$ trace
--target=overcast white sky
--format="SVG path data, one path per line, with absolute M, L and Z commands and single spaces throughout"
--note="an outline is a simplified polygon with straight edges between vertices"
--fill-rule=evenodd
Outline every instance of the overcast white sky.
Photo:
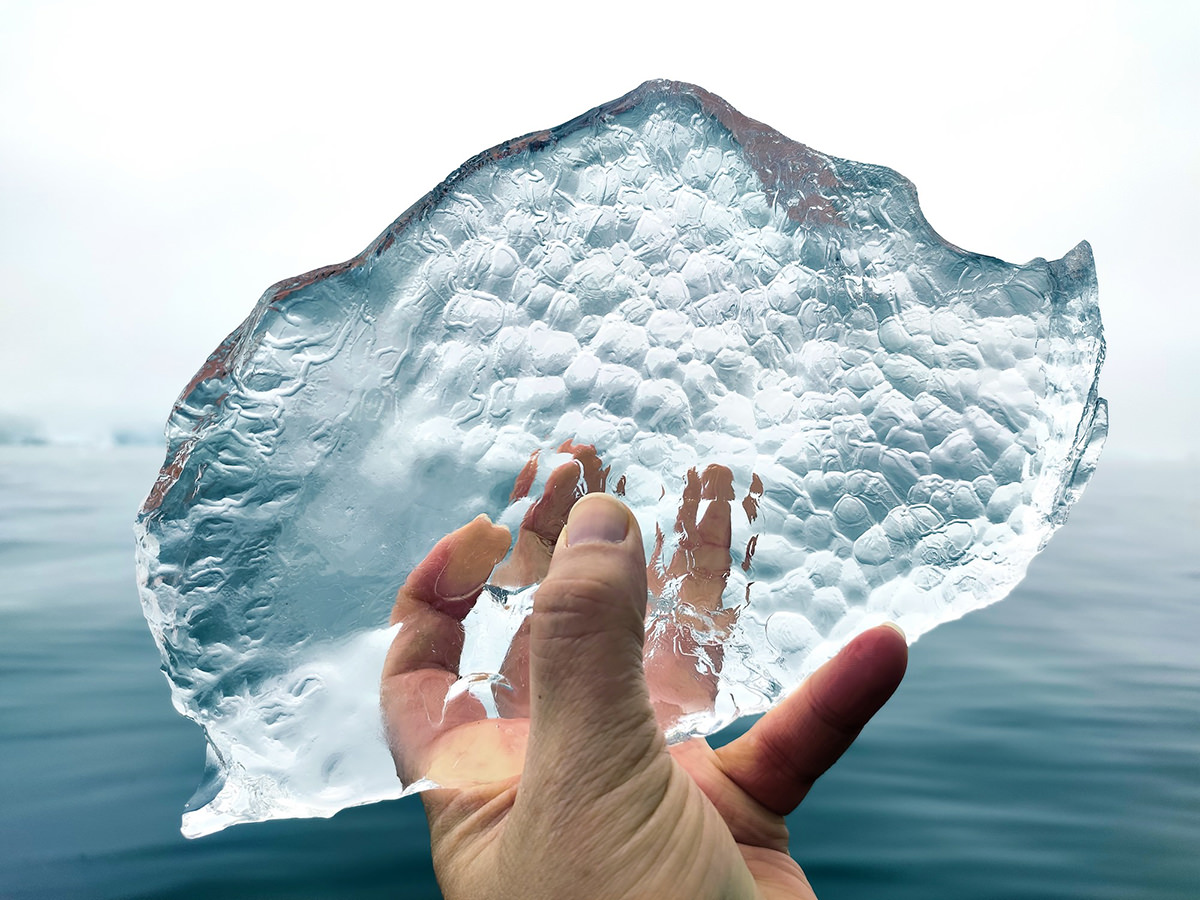
M 1200 402 L 1196 309 L 1200 232 L 1200 3 L 1174 2 L 981 4 L 853 3 L 656 4 L 650 0 L 578 4 L 578 13 L 549 4 L 423 3 L 417 12 L 399 4 L 0 2 L 0 411 L 35 415 L 55 434 L 83 434 L 160 424 L 181 387 L 269 284 L 353 255 L 468 156 L 508 138 L 562 122 L 655 76 L 696 82 L 797 140 L 838 156 L 888 165 L 916 182 L 927 219 L 948 241 L 1012 261 L 1061 256 L 1082 238 L 1094 246 L 1110 354 L 1101 385 L 1112 406 L 1111 455 L 1178 457 L 1196 453 Z

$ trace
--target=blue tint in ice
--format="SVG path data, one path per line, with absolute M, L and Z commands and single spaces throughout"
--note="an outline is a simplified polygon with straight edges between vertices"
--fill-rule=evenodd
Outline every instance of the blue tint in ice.
M 140 592 L 179 710 L 205 727 L 210 771 L 184 817 L 184 833 L 197 836 L 243 821 L 324 814 L 402 793 L 379 725 L 378 682 L 394 591 L 437 538 L 483 511 L 514 529 L 531 500 L 508 498 L 530 454 L 542 452 L 535 497 L 565 440 L 593 444 L 650 539 L 659 525 L 671 553 L 679 498 L 689 470 L 718 462 L 734 476 L 733 565 L 721 602 L 734 615 L 712 708 L 672 723 L 673 737 L 710 732 L 740 714 L 764 710 L 863 628 L 891 618 L 912 637 L 1005 596 L 1065 516 L 1092 472 L 1108 421 L 1095 387 L 1104 349 L 1090 249 L 1082 243 L 1060 261 L 1015 265 L 950 246 L 923 219 L 912 184 L 891 170 L 828 157 L 742 116 L 717 97 L 685 83 L 654 82 L 558 128 L 520 138 L 476 156 L 405 213 L 358 258 L 274 285 L 186 387 L 169 419 L 167 461 L 137 520 Z M 490 592 L 469 619 L 463 684 L 483 694 L 527 605 Z M 683 602 L 670 579 L 653 600 L 655 628 Z

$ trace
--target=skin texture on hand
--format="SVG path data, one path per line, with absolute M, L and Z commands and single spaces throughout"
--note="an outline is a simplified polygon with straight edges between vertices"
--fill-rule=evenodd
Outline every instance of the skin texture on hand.
M 424 792 L 436 872 L 446 900 L 677 898 L 813 898 L 799 865 L 790 857 L 784 816 L 802 800 L 814 781 L 836 761 L 899 684 L 908 650 L 900 630 L 885 625 L 863 633 L 739 739 L 715 751 L 699 738 L 668 748 L 644 667 L 647 570 L 638 523 L 620 501 L 601 492 L 559 505 L 554 540 L 524 525 L 510 563 L 545 572 L 530 615 L 505 665 L 528 674 L 513 691 L 509 718 L 486 719 L 480 702 L 466 693 L 450 695 L 462 649 L 461 622 L 510 545 L 508 531 L 480 517 L 442 540 L 409 578 L 397 597 L 393 620 L 405 622 L 389 654 L 382 682 L 382 702 L 398 772 L 408 781 L 421 772 L 448 786 L 464 771 L 463 785 Z M 696 537 L 679 551 L 695 560 L 681 577 L 698 579 L 690 590 L 696 603 L 711 606 L 714 588 L 701 581 L 728 575 L 728 552 L 718 552 L 732 494 L 713 466 L 697 484 L 712 502 L 700 523 L 684 522 Z

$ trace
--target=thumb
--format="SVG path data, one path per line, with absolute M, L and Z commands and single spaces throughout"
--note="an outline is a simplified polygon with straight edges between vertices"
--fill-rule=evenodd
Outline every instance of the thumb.
M 565 800 L 603 793 L 622 781 L 632 768 L 653 756 L 663 745 L 650 703 L 642 662 L 647 583 L 640 527 L 626 506 L 611 496 L 595 492 L 580 499 L 573 507 L 555 549 L 548 574 L 536 592 L 530 623 L 530 737 L 522 784 Z

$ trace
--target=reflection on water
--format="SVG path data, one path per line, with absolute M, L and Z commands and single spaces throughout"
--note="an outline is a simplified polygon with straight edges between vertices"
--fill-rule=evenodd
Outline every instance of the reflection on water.
M 939 629 L 916 644 L 906 684 L 839 766 L 821 782 L 792 820 L 793 848 L 822 896 L 844 898 L 1193 898 L 1200 879 L 1200 715 L 1198 512 L 1195 476 L 1185 467 L 1104 464 L 1071 519 L 1006 602 Z M 199 729 L 174 714 L 134 592 L 129 521 L 160 460 L 154 451 L 0 448 L 0 895 L 6 898 L 357 897 L 437 898 L 419 800 L 348 810 L 331 819 L 247 825 L 189 843 L 178 834 L 179 813 L 203 764 Z

